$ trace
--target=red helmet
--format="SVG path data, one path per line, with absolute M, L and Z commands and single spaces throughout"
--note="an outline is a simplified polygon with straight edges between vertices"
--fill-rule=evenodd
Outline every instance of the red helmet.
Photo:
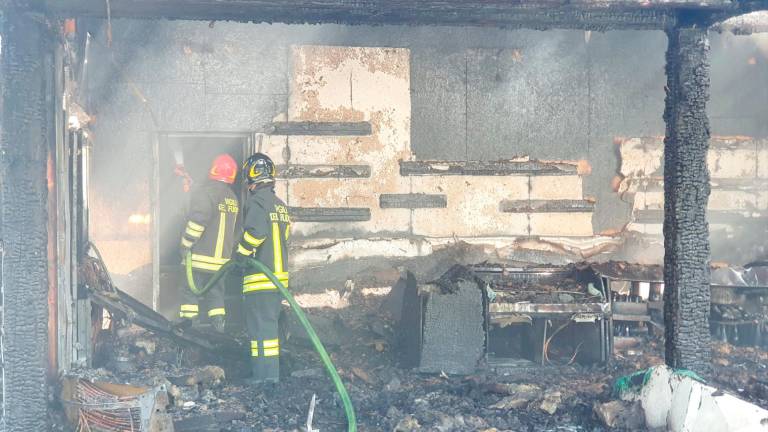
M 209 178 L 213 180 L 233 184 L 235 180 L 238 170 L 238 166 L 235 160 L 228 154 L 221 154 L 214 159 L 209 172 Z

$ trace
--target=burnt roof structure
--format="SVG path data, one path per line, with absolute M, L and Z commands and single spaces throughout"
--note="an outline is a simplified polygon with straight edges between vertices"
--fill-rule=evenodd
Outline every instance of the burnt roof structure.
M 366 24 L 488 26 L 504 28 L 616 30 L 625 29 L 668 29 L 684 21 L 712 24 L 729 17 L 767 8 L 768 4 L 765 0 L 582 0 L 522 0 L 516 1 L 494 0 L 379 0 L 357 1 L 331 0 L 298 0 L 294 1 L 272 0 L 44 0 L 37 1 L 16 0 L 16 4 L 28 4 L 43 12 L 63 17 L 119 17 L 149 19 L 158 18 L 194 20 L 226 20 L 277 23 L 309 23 Z

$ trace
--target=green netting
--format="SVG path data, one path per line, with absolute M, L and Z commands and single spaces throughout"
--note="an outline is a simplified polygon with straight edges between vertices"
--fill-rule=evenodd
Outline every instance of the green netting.
M 631 374 L 620 377 L 615 381 L 613 388 L 614 393 L 617 397 L 632 389 L 638 389 L 644 387 L 650 378 L 652 373 L 658 366 L 654 366 Z M 691 378 L 702 383 L 707 383 L 704 379 L 693 371 L 686 369 L 676 369 L 671 373 L 674 375 Z

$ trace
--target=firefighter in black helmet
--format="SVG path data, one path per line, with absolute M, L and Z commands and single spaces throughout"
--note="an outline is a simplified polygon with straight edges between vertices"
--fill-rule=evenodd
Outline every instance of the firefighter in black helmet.
M 254 257 L 268 267 L 285 286 L 289 286 L 289 276 L 287 262 L 287 243 L 289 238 L 291 221 L 286 204 L 275 195 L 275 165 L 266 154 L 256 153 L 248 158 L 243 165 L 243 179 L 247 184 L 248 190 L 243 221 L 243 233 L 238 245 L 236 255 Z M 251 383 L 274 382 L 279 382 L 279 364 L 280 344 L 278 332 L 278 320 L 281 308 L 281 295 L 274 284 L 262 273 L 245 273 L 243 281 L 243 289 L 246 323 L 250 339 L 250 348 L 252 372 Z

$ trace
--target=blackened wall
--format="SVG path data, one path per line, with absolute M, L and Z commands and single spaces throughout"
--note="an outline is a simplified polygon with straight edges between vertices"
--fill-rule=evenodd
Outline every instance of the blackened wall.
M 663 56 L 667 38 L 662 32 L 625 32 L 591 33 L 576 31 L 539 32 L 535 31 L 498 32 L 481 31 L 465 46 L 481 48 L 452 49 L 451 55 L 443 56 L 433 50 L 415 51 L 412 58 L 414 73 L 413 146 L 420 156 L 480 159 L 506 158 L 523 155 L 541 159 L 587 159 L 594 172 L 585 179 L 585 194 L 598 198 L 593 221 L 596 232 L 609 228 L 619 228 L 628 220 L 629 208 L 616 197 L 609 184 L 617 172 L 619 163 L 613 136 L 659 135 L 663 133 Z M 442 112 L 429 111 L 430 106 L 443 107 L 453 121 L 441 123 Z M 435 81 L 449 84 L 435 88 L 429 84 Z

